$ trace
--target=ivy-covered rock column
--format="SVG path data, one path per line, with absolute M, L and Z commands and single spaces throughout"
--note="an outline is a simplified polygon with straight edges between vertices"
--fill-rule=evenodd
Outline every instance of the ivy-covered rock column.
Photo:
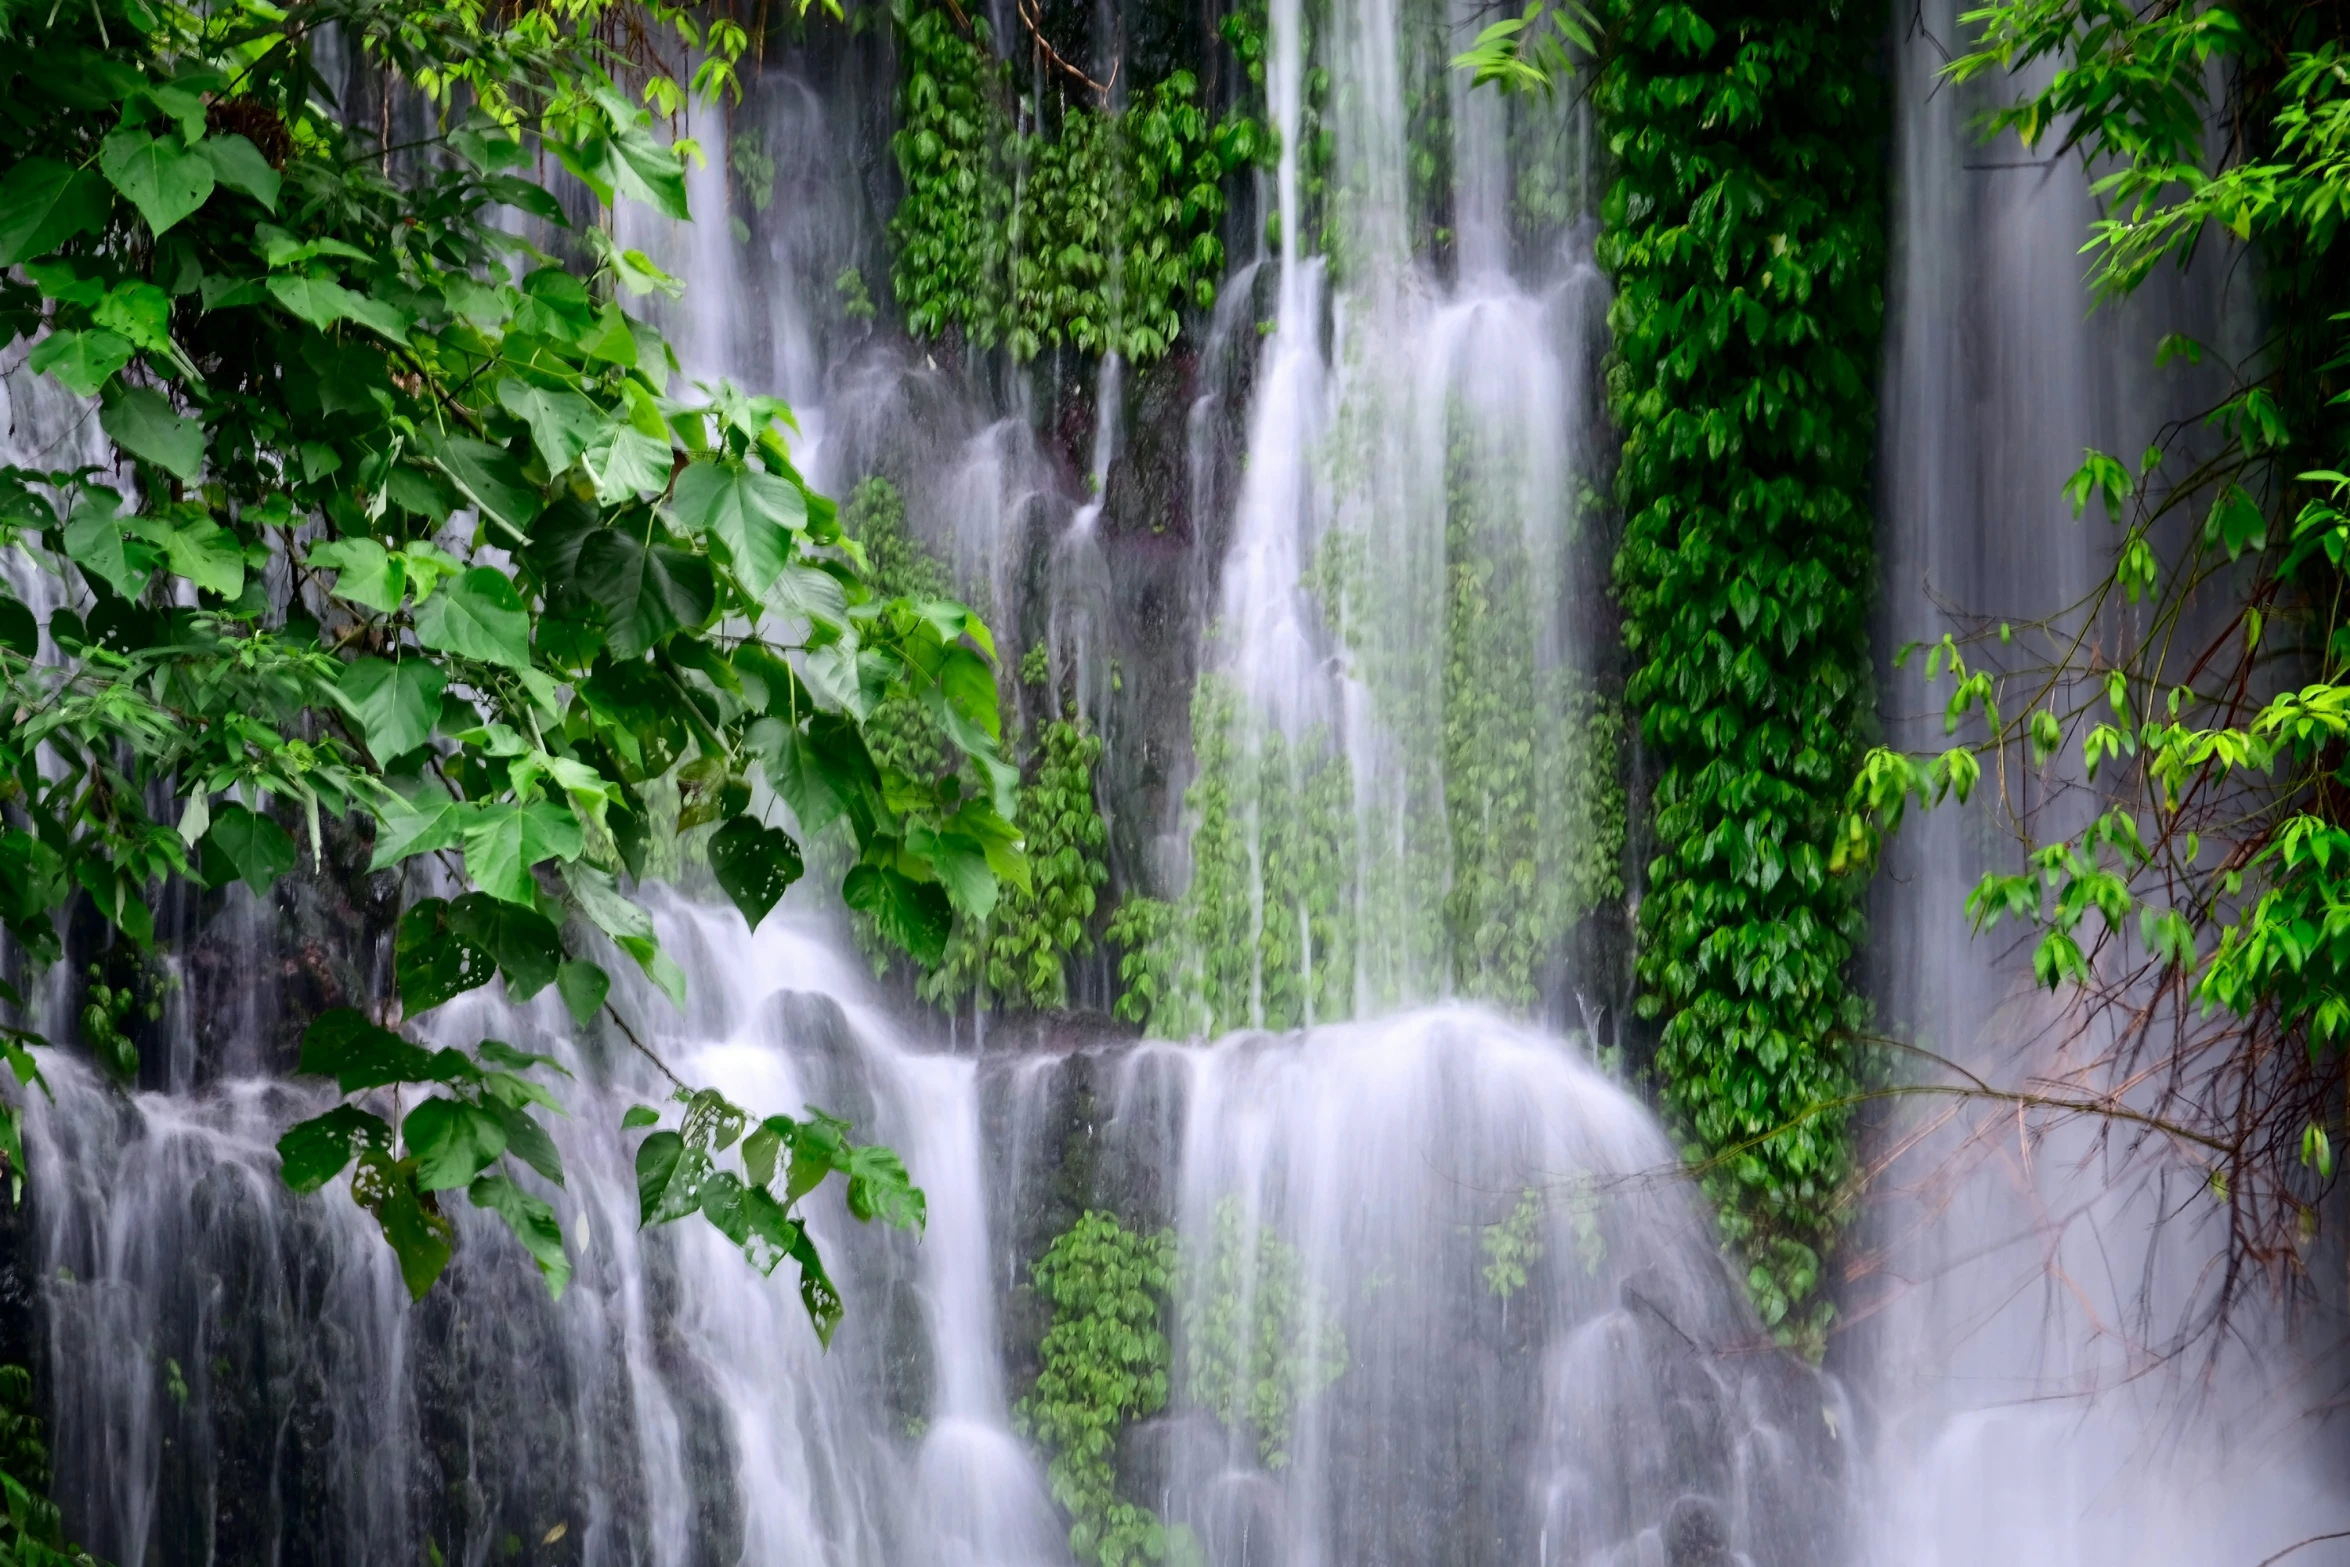
M 1689 5 L 1607 0 L 1604 61 L 1594 94 L 1618 173 L 1604 209 L 1601 261 L 1615 279 L 1611 397 L 1625 439 L 1618 483 L 1626 528 L 1616 570 L 1635 670 L 1627 686 L 1656 765 L 1654 844 L 1637 961 L 1646 1010 L 1665 1019 L 1657 1064 L 1666 1099 L 1692 1144 L 1763 1317 L 1784 1338 L 1817 1353 L 1831 1314 L 1821 1275 L 1850 1168 L 1848 1099 L 1860 1005 L 1844 974 L 1862 929 L 1856 887 L 1829 872 L 1830 838 L 1872 703 L 1866 632 L 1876 360 L 1883 307 L 1882 98 L 1874 60 L 1888 25 L 1884 6 L 1843 0 L 1703 0 Z

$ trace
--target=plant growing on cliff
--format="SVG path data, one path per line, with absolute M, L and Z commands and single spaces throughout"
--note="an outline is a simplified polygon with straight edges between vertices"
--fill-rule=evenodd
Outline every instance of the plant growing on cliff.
M 140 950 L 167 939 L 151 911 L 172 882 L 262 890 L 322 850 L 328 817 L 364 823 L 378 871 L 426 859 L 460 894 L 415 902 L 399 917 L 391 994 L 325 1013 L 304 1036 L 302 1067 L 361 1097 L 291 1129 L 280 1146 L 289 1181 L 313 1189 L 345 1169 L 420 1296 L 449 1259 L 448 1192 L 500 1215 L 559 1289 L 566 1269 L 551 1207 L 526 1181 L 561 1181 L 535 1111 L 553 1105 L 544 1062 L 495 1042 L 431 1053 L 388 1027 L 498 976 L 516 1001 L 553 986 L 582 1025 L 600 1013 L 634 1041 L 600 964 L 621 953 L 681 1005 L 685 978 L 620 880 L 644 867 L 651 790 L 675 794 L 679 832 L 704 827 L 715 878 L 754 927 L 801 872 L 800 844 L 751 808 L 750 775 L 762 773 L 808 835 L 845 820 L 855 848 L 841 894 L 917 957 L 939 952 L 955 915 L 1024 880 L 985 625 L 956 603 L 875 593 L 863 557 L 791 464 L 788 408 L 771 398 L 678 383 L 666 345 L 622 300 L 670 281 L 517 172 L 550 154 L 604 206 L 625 198 L 685 217 L 681 155 L 619 91 L 592 13 L 567 32 L 553 18 L 361 0 L 189 9 L 104 0 L 87 6 L 1 8 L 0 330 L 33 340 L 28 368 L 91 409 L 103 443 L 0 474 L 0 550 L 57 584 L 35 605 L 0 592 L 0 923 L 30 959 L 55 959 L 69 904 Z M 756 1118 L 677 1082 L 678 1128 L 648 1136 L 638 1158 L 646 1224 L 699 1212 L 764 1266 L 794 1256 L 820 1333 L 838 1308 L 791 1207 L 830 1172 L 844 1174 L 858 1214 L 918 1225 L 920 1200 L 885 1153 L 853 1147 L 829 1118 Z M 323 33 L 429 108 L 432 158 L 390 148 L 319 106 L 313 43 Z M 985 785 L 974 791 L 911 779 L 874 759 L 864 727 L 887 694 L 918 702 Z M 564 230 L 587 270 L 568 271 L 499 223 L 502 207 Z M 22 1083 L 39 1083 L 28 1027 L 10 1023 L 1 1044 Z M 0 1129 L 11 1177 L 23 1169 L 12 1113 Z M 740 1175 L 714 1168 L 739 1142 Z
M 1299 1253 L 1270 1229 L 1249 1223 L 1237 1198 L 1226 1198 L 1217 1208 L 1214 1234 L 1206 1258 L 1187 1259 L 1181 1318 L 1186 1398 L 1238 1430 L 1253 1433 L 1261 1460 L 1273 1471 L 1287 1467 L 1291 1418 L 1299 1402 L 1331 1387 L 1348 1367 L 1349 1351 L 1345 1332 L 1305 1274 Z
M 1610 395 L 1624 438 L 1616 491 L 1626 520 L 1615 573 L 1635 668 L 1625 693 L 1659 768 L 1653 800 L 1656 850 L 1640 915 L 1642 1011 L 1664 1020 L 1656 1071 L 1766 1323 L 1816 1353 L 1833 1309 L 1821 1287 L 1850 1165 L 1849 1110 L 1860 1005 L 1844 974 L 1862 927 L 1853 887 L 1828 867 L 1870 700 L 1864 588 L 1870 573 L 1875 354 L 1882 314 L 1881 110 L 1869 58 L 1883 35 L 1883 12 L 1834 2 L 1793 13 L 1711 1 L 1650 6 L 1611 1 L 1497 22 L 1460 61 L 1482 81 L 1547 91 L 1576 56 L 1589 57 L 1593 102 L 1618 172 L 1604 205 L 1599 261 L 1615 280 Z
M 1031 1269 L 1033 1284 L 1052 1312 L 1040 1349 L 1043 1364 L 1037 1384 L 1015 1409 L 1015 1423 L 1049 1452 L 1048 1474 L 1054 1497 L 1071 1518 L 1070 1547 L 1079 1562 L 1108 1567 L 1196 1556 L 1149 1510 L 1115 1496 L 1117 1435 L 1126 1424 L 1159 1412 L 1169 1397 L 1171 1351 L 1164 1324 L 1165 1302 L 1176 1278 L 1177 1248 L 1172 1231 L 1138 1235 L 1104 1212 L 1088 1212 L 1054 1241 Z

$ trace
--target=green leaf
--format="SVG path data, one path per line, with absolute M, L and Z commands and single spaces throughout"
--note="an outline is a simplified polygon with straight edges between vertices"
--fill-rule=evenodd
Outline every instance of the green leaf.
M 504 408 L 529 426 L 535 446 L 550 475 L 561 474 L 573 465 L 603 431 L 607 416 L 586 398 L 571 390 L 547 389 L 511 376 L 498 383 L 498 400 Z
M 561 870 L 568 890 L 590 922 L 615 940 L 650 939 L 655 933 L 650 914 L 619 891 L 614 876 L 582 861 L 567 862 Z
M 459 846 L 464 810 L 444 796 L 426 795 L 414 802 L 395 796 L 377 808 L 378 825 L 370 871 L 384 870 L 413 855 Z
M 450 907 L 450 928 L 463 940 L 491 955 L 504 975 L 508 995 L 517 1002 L 527 1000 L 556 979 L 562 959 L 561 939 L 554 925 L 536 909 L 480 892 L 460 896 Z
M 386 1177 L 387 1191 L 373 1207 L 387 1241 L 397 1257 L 404 1282 L 414 1300 L 421 1300 L 445 1269 L 452 1255 L 453 1229 L 446 1217 L 423 1207 L 411 1173 Z M 385 1169 L 395 1171 L 404 1168 L 392 1166 L 386 1160 Z
M 670 1222 L 699 1210 L 701 1185 L 712 1171 L 707 1152 L 687 1146 L 679 1131 L 661 1130 L 651 1133 L 639 1148 L 636 1161 L 637 1184 L 640 1206 L 640 1229 Z
M 179 415 L 162 393 L 151 387 L 117 387 L 112 398 L 101 408 L 100 423 L 106 434 L 125 452 L 154 463 L 191 484 L 199 477 L 205 453 L 205 435 L 201 421 Z
M 960 833 L 915 829 L 907 834 L 906 845 L 911 852 L 927 860 L 956 907 L 978 921 L 987 919 L 997 905 L 998 882 L 988 862 L 984 848 L 978 841 Z
M 233 601 L 242 593 L 244 582 L 244 551 L 235 536 L 205 515 L 173 525 L 163 541 L 167 561 L 172 572 L 191 581 L 201 589 Z
M 653 139 L 644 116 L 616 125 L 610 141 L 614 157 L 609 166 L 617 194 L 649 204 L 668 217 L 683 222 L 690 218 L 684 171 L 676 151 Z
M 509 578 L 490 567 L 473 567 L 417 608 L 415 615 L 417 639 L 427 647 L 515 669 L 530 668 L 528 615 Z
M 293 870 L 297 856 L 293 839 L 273 820 L 232 802 L 214 810 L 205 840 L 222 854 L 236 877 L 256 893 L 263 893 L 279 877 Z
M 351 316 L 358 297 L 328 276 L 272 276 L 266 282 L 267 293 L 280 305 L 299 319 L 322 330 Z
M 111 200 L 100 177 L 87 169 L 77 170 L 45 157 L 28 157 L 14 165 L 0 181 L 0 270 L 48 255 L 73 236 L 105 225 Z
M 543 800 L 526 804 L 507 802 L 484 807 L 465 825 L 463 838 L 465 871 L 481 891 L 517 904 L 535 908 L 538 891 L 532 868 L 552 857 L 567 861 L 578 858 L 584 840 L 578 820 L 569 810 Z
M 482 1060 L 519 1072 L 545 1067 L 565 1076 L 572 1075 L 554 1056 L 521 1050 L 503 1041 L 485 1037 L 477 1046 L 477 1053 Z
M 485 1108 L 500 1121 L 507 1138 L 507 1150 L 557 1187 L 565 1186 L 564 1173 L 559 1153 L 545 1128 L 527 1110 L 494 1098 L 486 1101 Z
M 662 950 L 655 939 L 641 937 L 620 937 L 615 943 L 638 962 L 641 969 L 680 1011 L 684 1009 L 687 987 L 686 977 L 679 965 Z
M 867 1145 L 852 1149 L 847 1166 L 849 1181 L 846 1201 L 852 1215 L 863 1223 L 878 1218 L 892 1227 L 919 1233 L 926 1225 L 926 1195 L 914 1184 L 898 1155 L 890 1148 Z
M 337 597 L 385 615 L 396 610 L 406 594 L 405 566 L 374 539 L 347 538 L 327 541 L 311 546 L 304 563 L 314 569 L 332 569 L 337 573 L 332 592 Z
M 804 868 L 799 848 L 789 835 L 745 815 L 728 820 L 712 836 L 706 849 L 713 872 L 720 886 L 742 913 L 754 931 L 790 885 L 801 877 Z
M 422 1015 L 457 995 L 487 983 L 497 969 L 492 955 L 456 930 L 448 901 L 431 897 L 405 909 L 395 930 L 394 968 L 404 1016 L 411 1018 Z
M 134 351 L 129 341 L 104 329 L 80 331 L 53 331 L 32 347 L 26 365 L 33 373 L 53 375 L 61 385 L 79 397 L 97 397 L 108 381 L 129 362 Z
M 373 1023 L 351 1008 L 335 1008 L 321 1014 L 304 1032 L 297 1071 L 304 1074 L 333 1077 L 344 1094 L 397 1083 L 428 1080 L 434 1068 L 431 1054 Z
M 715 583 L 706 559 L 664 543 L 648 548 L 632 535 L 617 529 L 605 529 L 591 536 L 580 548 L 575 584 L 603 611 L 608 646 L 615 659 L 634 659 L 681 628 L 700 628 L 715 610 Z
M 124 600 L 135 600 L 144 592 L 152 568 L 133 559 L 125 543 L 122 519 L 115 514 L 121 498 L 107 488 L 91 486 L 80 490 L 64 533 L 65 553 L 90 577 L 105 584 Z M 151 553 L 140 547 L 140 560 L 152 559 Z
M 252 196 L 271 212 L 276 212 L 282 178 L 250 140 L 240 134 L 210 135 L 195 148 L 210 162 L 217 183 Z
M 715 535 L 725 546 L 736 574 L 752 597 L 764 597 L 792 559 L 793 533 L 806 528 L 806 501 L 798 487 L 780 476 L 729 462 L 695 462 L 677 475 L 672 502 L 677 517 L 688 527 Z
M 466 437 L 432 437 L 425 442 L 429 456 L 486 515 L 502 523 L 519 536 L 525 535 L 544 505 L 539 491 L 525 480 L 520 466 L 505 449 Z
M 343 667 L 336 689 L 339 700 L 361 726 L 369 749 L 381 764 L 415 750 L 430 738 L 448 678 L 440 666 L 428 659 L 413 656 L 396 663 L 365 656 Z
M 472 1183 L 468 1193 L 473 1206 L 495 1212 L 523 1245 L 541 1270 L 551 1298 L 559 1300 L 572 1275 L 557 1219 L 549 1203 L 525 1191 L 505 1176 L 483 1176 Z
M 40 631 L 40 625 L 30 608 L 12 595 L 0 589 L 0 646 L 28 660 L 37 656 Z
M 426 1192 L 464 1187 L 506 1150 L 508 1136 L 498 1118 L 478 1105 L 452 1098 L 434 1097 L 425 1099 L 406 1115 L 401 1132 L 410 1155 L 417 1161 L 416 1185 Z
M 579 1026 L 585 1027 L 602 1008 L 609 991 L 610 980 L 600 965 L 580 960 L 567 960 L 559 965 L 556 980 L 558 991 L 568 1011 Z
M 669 484 L 673 461 L 672 448 L 667 440 L 627 426 L 613 427 L 583 454 L 582 461 L 596 488 L 598 503 L 611 507 L 642 495 L 656 495 Z
M 634 1106 L 625 1112 L 621 1124 L 624 1130 L 647 1126 L 658 1125 L 660 1118 L 660 1112 L 652 1107 L 639 1104 Z
M 125 127 L 108 136 L 100 147 L 99 164 L 105 176 L 137 209 L 158 238 L 201 207 L 214 190 L 215 174 L 211 160 L 180 145 L 174 138 L 155 138 L 144 131 Z
M 868 915 L 883 934 L 923 965 L 934 967 L 943 960 L 955 912 L 947 894 L 935 883 L 919 883 L 893 869 L 861 864 L 852 868 L 843 882 L 842 895 L 849 906 Z
M 380 1118 L 347 1104 L 293 1126 L 278 1141 L 283 1180 L 297 1193 L 307 1194 L 318 1190 L 346 1168 L 360 1148 L 391 1146 L 390 1127 Z

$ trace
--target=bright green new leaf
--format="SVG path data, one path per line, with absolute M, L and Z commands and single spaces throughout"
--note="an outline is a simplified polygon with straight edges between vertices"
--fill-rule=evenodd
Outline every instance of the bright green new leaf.
M 575 860 L 583 845 L 582 829 L 571 811 L 543 800 L 526 804 L 507 802 L 484 806 L 464 827 L 464 861 L 468 875 L 483 892 L 522 905 L 535 907 L 539 890 L 531 869 L 549 859 Z
M 407 584 L 404 563 L 372 538 L 351 538 L 325 541 L 310 548 L 305 564 L 315 569 L 331 569 L 337 573 L 332 591 L 336 597 L 386 615 L 396 610 L 406 594 Z
M 677 475 L 671 504 L 679 520 L 690 528 L 713 534 L 725 545 L 737 576 L 753 597 L 763 597 L 792 560 L 792 534 L 806 527 L 806 502 L 798 487 L 777 475 L 727 462 L 696 462 Z
M 108 381 L 129 362 L 135 349 L 127 340 L 112 332 L 94 329 L 81 331 L 54 331 L 33 346 L 26 366 L 36 374 L 50 374 L 77 397 L 97 396 Z

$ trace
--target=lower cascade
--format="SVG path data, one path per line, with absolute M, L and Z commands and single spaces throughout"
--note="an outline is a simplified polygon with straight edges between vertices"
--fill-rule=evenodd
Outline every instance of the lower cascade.
M 657 1045 L 676 1067 L 751 1103 L 825 1106 L 898 1148 L 931 1197 L 924 1241 L 815 1217 L 851 1312 L 823 1352 L 783 1281 L 758 1277 L 716 1233 L 641 1233 L 618 1111 L 661 1087 L 616 1039 L 575 1033 L 552 998 L 519 1009 L 469 997 L 434 1025 L 555 1054 L 582 1083 L 559 1130 L 578 1273 L 558 1303 L 481 1215 L 463 1214 L 448 1287 L 413 1309 L 367 1215 L 286 1192 L 272 1146 L 303 1091 L 263 1076 L 122 1097 L 81 1068 L 56 1073 L 57 1101 L 35 1112 L 34 1229 L 57 1402 L 60 1497 L 107 1560 L 409 1561 L 454 1538 L 498 1561 L 529 1551 L 579 1561 L 1049 1564 L 1070 1559 L 1043 1459 L 1018 1434 L 1055 1306 L 1037 1286 L 1036 1259 L 1089 1218 L 1166 1258 L 1149 1321 L 1155 1389 L 1109 1427 L 1115 1492 L 1151 1514 L 1134 1548 L 1199 1562 L 1809 1563 L 1843 1548 L 1854 1472 L 1842 1393 L 1759 1334 L 1655 1121 L 1569 1042 L 1466 1005 L 1196 1047 L 1117 1042 L 961 1057 L 913 1041 L 864 976 L 803 919 L 747 937 L 735 912 L 673 900 L 662 917 L 695 999 Z M 1115 1244 L 1094 1266 L 1133 1271 Z

